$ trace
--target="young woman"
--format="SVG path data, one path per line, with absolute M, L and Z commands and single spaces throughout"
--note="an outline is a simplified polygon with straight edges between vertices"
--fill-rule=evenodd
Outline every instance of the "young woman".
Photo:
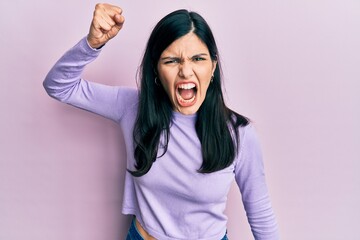
M 278 239 L 277 226 L 270 202 L 264 176 L 264 170 L 259 145 L 253 128 L 246 118 L 229 109 L 225 104 L 223 99 L 219 55 L 213 35 L 206 21 L 198 13 L 181 10 L 172 12 L 159 21 L 150 35 L 140 69 L 141 84 L 139 90 L 122 87 L 113 87 L 90 82 L 81 78 L 81 73 L 86 65 L 97 58 L 107 42 L 118 34 L 124 23 L 121 8 L 107 4 L 97 4 L 89 34 L 63 56 L 49 72 L 44 82 L 44 86 L 49 95 L 63 102 L 101 115 L 117 122 L 123 131 L 127 150 L 127 169 L 122 213 L 135 216 L 126 239 L 159 239 L 214 240 L 227 239 L 227 218 L 224 213 L 227 197 L 231 182 L 235 179 L 241 192 L 243 202 L 253 234 L 256 239 Z

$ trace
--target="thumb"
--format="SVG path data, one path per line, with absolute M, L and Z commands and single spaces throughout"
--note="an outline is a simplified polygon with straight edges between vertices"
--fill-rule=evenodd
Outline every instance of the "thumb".
M 109 39 L 110 39 L 116 36 L 121 29 L 122 29 L 125 19 L 122 15 L 118 14 L 116 14 L 113 18 L 113 19 L 115 22 L 115 24 L 110 30 L 107 34 Z
M 120 14 L 117 14 L 115 15 L 113 20 L 115 21 L 116 25 L 114 26 L 117 30 L 118 28 L 118 31 L 122 28 L 125 20 L 124 16 Z

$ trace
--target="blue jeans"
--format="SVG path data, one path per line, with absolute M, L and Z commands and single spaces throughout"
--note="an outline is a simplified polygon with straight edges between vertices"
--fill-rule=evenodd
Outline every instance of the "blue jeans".
M 143 238 L 136 227 L 135 222 L 136 221 L 135 218 L 132 221 L 132 222 L 127 235 L 126 240 L 144 240 Z M 225 236 L 220 240 L 228 240 L 226 233 Z
M 135 219 L 134 217 L 132 221 L 127 235 L 126 240 L 144 240 L 140 233 L 139 232 L 135 224 Z

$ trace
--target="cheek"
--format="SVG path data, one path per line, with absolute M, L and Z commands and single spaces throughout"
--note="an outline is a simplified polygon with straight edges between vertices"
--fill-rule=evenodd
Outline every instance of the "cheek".
M 193 70 L 197 73 L 199 79 L 200 77 L 201 81 L 210 81 L 211 77 L 212 76 L 214 71 L 213 70 L 213 66 L 211 63 L 207 63 L 202 65 L 195 67 L 197 68 Z
M 173 69 L 164 69 L 160 67 L 158 69 L 158 73 L 160 80 L 160 81 L 164 87 L 165 88 L 171 91 L 174 84 L 177 74 Z
M 210 84 L 211 84 L 212 72 L 207 70 L 208 71 L 204 71 L 201 75 L 201 78 L 199 79 L 200 89 L 202 92 L 206 92 Z
M 200 89 L 200 93 L 202 96 L 202 98 L 205 98 L 210 84 L 209 83 L 209 82 L 204 83 L 206 82 L 202 83 Z
M 173 94 L 173 87 L 172 87 L 173 85 L 171 79 L 168 75 L 164 74 L 159 74 L 159 81 L 158 79 L 159 84 L 161 84 L 168 96 L 171 97 Z

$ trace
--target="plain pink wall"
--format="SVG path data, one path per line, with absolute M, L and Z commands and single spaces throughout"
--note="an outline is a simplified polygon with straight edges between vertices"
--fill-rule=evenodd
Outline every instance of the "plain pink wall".
M 123 8 L 127 23 L 119 36 L 106 46 L 100 57 L 86 69 L 85 77 L 97 82 L 135 86 L 135 73 L 148 36 L 155 23 L 166 14 L 178 8 L 186 8 L 200 12 L 212 27 L 220 49 L 226 83 L 226 97 L 230 106 L 254 120 L 263 149 L 269 189 L 283 239 L 300 240 L 329 240 L 360 239 L 360 126 L 360 2 L 356 0 L 224 1 L 145 1 L 112 1 Z M 42 82 L 49 69 L 61 55 L 87 33 L 96 1 L 42 1 L 8 0 L 0 2 L 0 71 L 1 75 L 0 96 L 1 119 L 0 124 L 0 239 L 5 240 L 82 240 L 106 240 L 123 239 L 129 223 L 129 218 L 121 214 L 122 186 L 124 174 L 124 156 L 121 133 L 115 124 L 98 116 L 59 103 L 49 98 L 42 87 Z M 235 184 L 230 193 L 228 206 L 230 239 L 252 239 Z

